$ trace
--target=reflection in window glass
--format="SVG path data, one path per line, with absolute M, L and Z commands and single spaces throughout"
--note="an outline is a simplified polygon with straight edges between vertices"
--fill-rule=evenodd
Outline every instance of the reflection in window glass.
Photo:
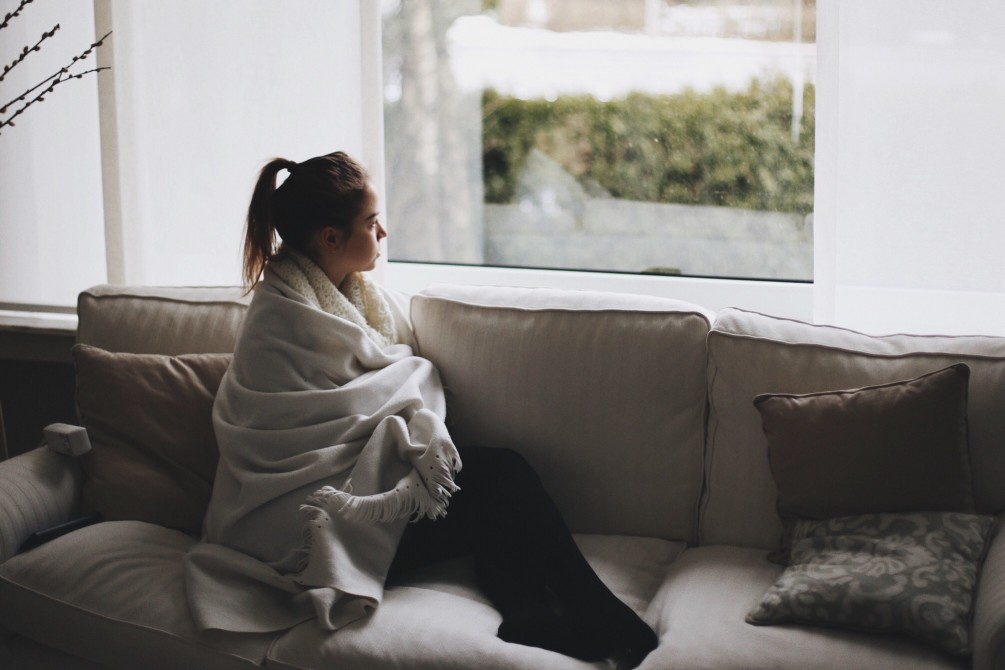
M 388 189 L 387 218 L 393 230 L 389 249 L 392 260 L 502 266 L 797 280 L 812 280 L 815 0 L 622 0 L 385 0 L 383 7 L 385 126 Z

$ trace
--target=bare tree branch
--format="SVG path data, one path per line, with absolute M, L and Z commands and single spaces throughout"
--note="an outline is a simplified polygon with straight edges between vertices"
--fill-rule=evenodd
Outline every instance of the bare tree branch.
M 11 100 L 2 107 L 0 107 L 0 114 L 5 114 L 9 107 L 25 99 L 32 93 L 52 80 L 57 78 L 62 74 L 63 70 L 62 70 L 44 79 L 40 82 L 27 90 L 17 97 Z
M 32 47 L 24 47 L 21 53 L 10 65 L 4 66 L 3 72 L 0 75 L 0 82 L 4 81 L 3 80 L 10 71 L 27 57 L 29 53 L 40 51 L 41 46 L 44 41 L 52 37 L 60 29 L 60 25 L 58 23 L 52 30 L 43 33 L 39 41 Z
M 78 62 L 88 58 L 95 49 L 101 46 L 111 33 L 111 30 L 74 58 L 69 63 L 54 74 L 49 76 L 41 82 L 7 103 L 0 110 L 0 114 L 6 114 L 8 108 L 28 98 L 32 93 L 48 83 L 49 85 L 43 91 L 16 110 L 12 115 L 5 119 L 0 119 L 0 128 L 14 125 L 13 120 L 33 104 L 44 101 L 44 96 L 53 91 L 56 86 L 72 79 L 78 79 L 87 74 L 110 68 L 100 67 L 78 73 L 73 73 L 69 70 Z
M 4 29 L 9 24 L 10 20 L 18 16 L 26 5 L 30 4 L 34 0 L 21 0 L 20 4 L 13 12 L 6 14 L 6 15 L 2 23 L 0 23 L 0 30 Z
M 26 111 L 28 107 L 36 103 L 40 103 L 44 101 L 44 97 L 53 91 L 57 85 L 64 83 L 73 79 L 79 79 L 90 73 L 97 72 L 111 68 L 108 67 L 98 67 L 74 74 L 67 73 L 64 77 L 62 71 L 53 77 L 57 77 L 45 90 L 13 112 L 8 118 L 0 120 L 0 128 L 7 126 L 15 126 L 13 120 Z M 46 81 L 53 80 L 51 77 Z M 39 84 L 35 89 L 43 84 Z

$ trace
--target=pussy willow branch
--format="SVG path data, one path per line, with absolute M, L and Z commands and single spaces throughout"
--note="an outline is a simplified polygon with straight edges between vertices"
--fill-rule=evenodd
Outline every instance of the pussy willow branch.
M 8 102 L 7 104 L 0 108 L 0 114 L 4 114 L 10 106 L 25 99 L 36 90 L 50 82 L 50 81 L 59 77 L 63 74 L 64 70 L 62 68 L 60 71 L 44 79 L 40 82 L 26 91 L 16 98 Z
M 80 54 L 74 57 L 68 64 L 52 75 L 44 79 L 38 84 L 30 88 L 19 96 L 6 103 L 0 110 L 0 114 L 5 113 L 10 106 L 24 99 L 33 92 L 54 78 L 58 78 L 65 73 L 79 61 L 87 58 L 93 51 L 96 47 L 100 46 L 110 33 L 109 32 L 99 40 L 91 45 Z
M 43 102 L 45 98 L 43 97 L 53 91 L 57 85 L 64 83 L 72 79 L 79 79 L 88 74 L 111 68 L 106 66 L 93 68 L 79 73 L 71 74 L 67 74 L 64 78 L 61 71 L 58 75 L 53 75 L 56 79 L 43 91 L 16 110 L 7 118 L 0 120 L 0 128 L 7 126 L 14 126 L 14 119 L 26 111 L 32 104 Z M 0 113 L 5 113 L 6 106 Z M 38 88 L 41 84 L 33 88 L 33 90 Z M 45 81 L 53 80 L 51 77 Z
M 78 73 L 70 73 L 69 70 L 78 62 L 88 58 L 95 49 L 101 46 L 111 33 L 111 30 L 73 59 L 70 63 L 45 79 L 41 82 L 7 103 L 0 110 L 0 114 L 6 114 L 8 109 L 13 105 L 25 100 L 30 95 L 41 87 L 49 84 L 43 91 L 28 101 L 5 119 L 0 119 L 0 128 L 14 125 L 13 120 L 33 104 L 44 101 L 44 96 L 52 92 L 56 86 L 72 79 L 79 79 L 88 74 L 110 68 L 104 67 L 98 67 Z
M 6 15 L 2 23 L 0 23 L 0 30 L 4 29 L 9 24 L 10 20 L 18 16 L 26 5 L 30 4 L 34 0 L 21 0 L 20 4 L 13 12 L 6 14 Z
M 8 73 L 21 62 L 31 53 L 40 51 L 42 43 L 54 36 L 56 32 L 60 29 L 60 25 L 56 24 L 52 30 L 43 33 L 39 41 L 32 47 L 24 47 L 21 53 L 10 65 L 4 66 L 3 72 L 0 75 L 0 81 L 1 83 Z

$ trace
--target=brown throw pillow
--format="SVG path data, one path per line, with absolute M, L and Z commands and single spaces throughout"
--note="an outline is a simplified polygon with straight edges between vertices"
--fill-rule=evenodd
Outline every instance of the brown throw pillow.
M 967 410 L 969 368 L 961 363 L 910 380 L 852 390 L 805 394 L 761 394 L 754 399 L 767 440 L 770 469 L 778 490 L 777 508 L 788 530 L 796 519 L 823 519 L 872 513 L 935 511 L 973 513 L 975 506 L 972 488 L 968 441 Z
M 229 354 L 194 354 L 175 356 L 148 354 L 113 353 L 79 344 L 73 350 L 77 379 L 77 405 L 81 422 L 88 432 L 93 449 L 81 459 L 84 471 L 83 502 L 84 511 L 100 513 L 105 520 L 140 520 L 199 534 L 215 476 L 218 453 L 211 416 L 214 397 L 233 355 Z

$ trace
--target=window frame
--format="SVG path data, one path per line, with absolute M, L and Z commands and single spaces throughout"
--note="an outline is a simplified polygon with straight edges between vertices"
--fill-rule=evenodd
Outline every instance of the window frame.
M 470 285 L 549 288 L 638 294 L 683 300 L 714 311 L 727 307 L 735 307 L 805 321 L 813 321 L 814 283 L 793 281 L 645 275 L 541 269 L 513 268 L 388 261 L 382 269 L 382 280 L 389 288 L 407 293 L 415 293 L 432 284 L 441 283 Z
M 597 271 L 578 271 L 408 262 L 387 260 L 386 245 L 393 244 L 393 221 L 388 221 L 390 236 L 385 242 L 385 251 L 376 271 L 378 278 L 391 289 L 413 294 L 434 283 L 589 290 L 639 294 L 685 300 L 713 311 L 729 306 L 812 322 L 814 314 L 815 284 L 811 281 L 799 281 L 646 275 Z M 364 83 L 363 97 L 364 117 L 372 122 L 368 129 L 372 135 L 364 138 L 368 163 L 382 201 L 386 201 L 386 177 L 384 171 L 383 94 L 381 85 L 367 87 Z M 364 34 L 361 43 L 364 82 L 380 82 L 382 69 L 382 17 L 380 4 L 359 0 Z M 817 44 L 820 40 L 820 29 L 817 25 Z

